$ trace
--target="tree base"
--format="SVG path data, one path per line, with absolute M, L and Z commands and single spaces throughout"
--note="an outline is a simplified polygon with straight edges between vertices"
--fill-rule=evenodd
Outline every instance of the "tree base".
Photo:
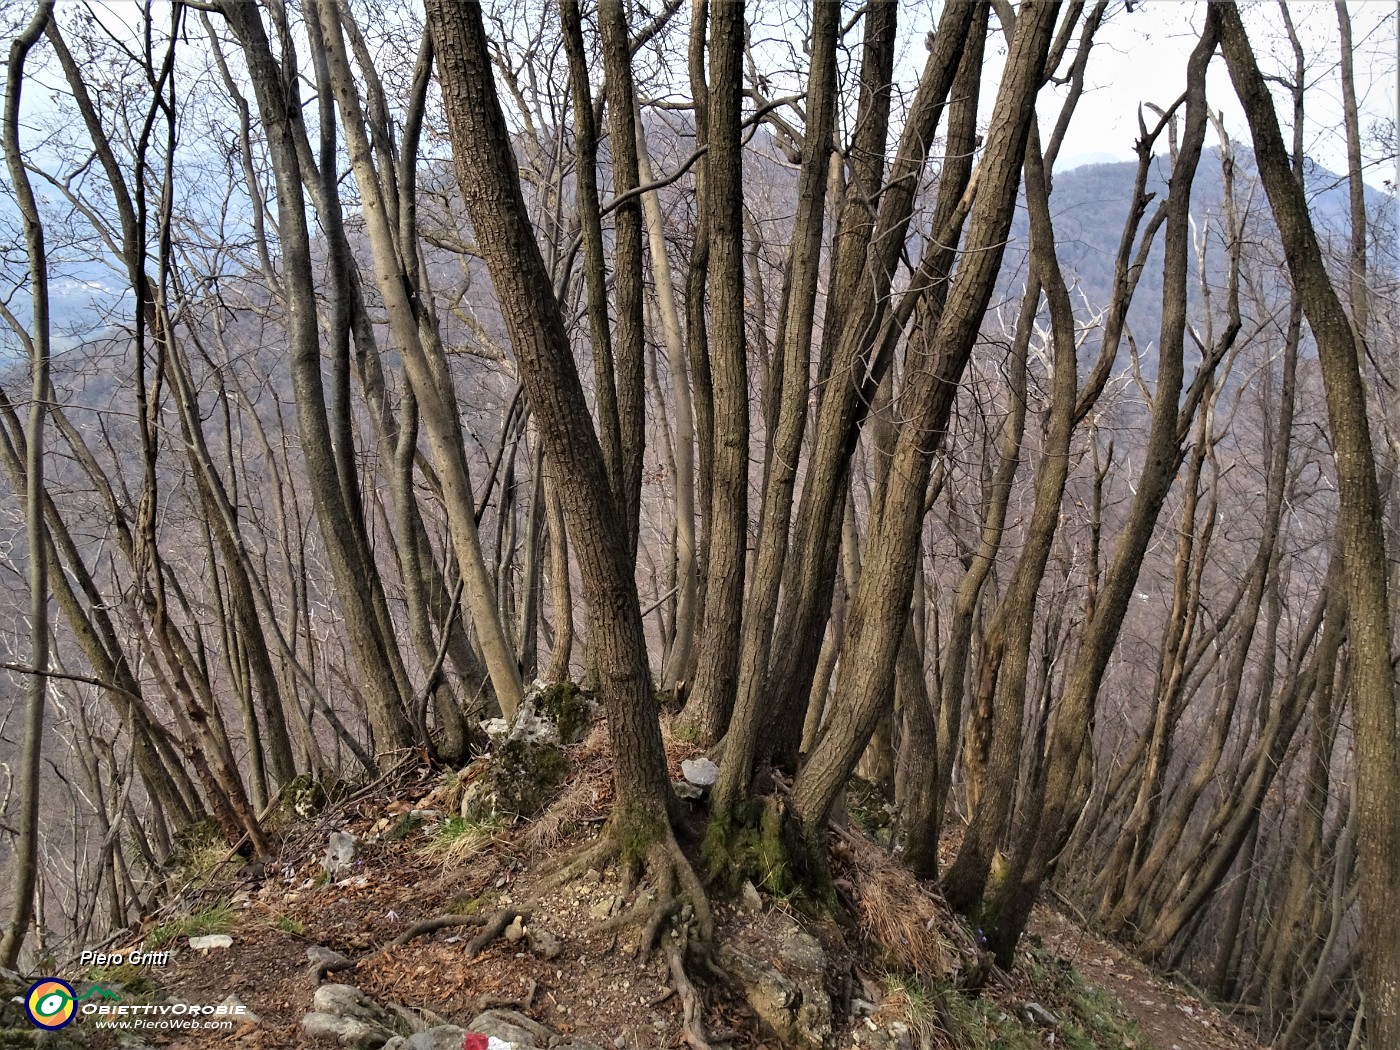
M 736 894 L 747 879 L 777 897 L 802 898 L 812 903 L 817 913 L 835 914 L 837 905 L 824 834 L 801 825 L 788 811 L 779 798 L 771 797 L 712 815 L 701 848 L 708 884 L 726 895 Z

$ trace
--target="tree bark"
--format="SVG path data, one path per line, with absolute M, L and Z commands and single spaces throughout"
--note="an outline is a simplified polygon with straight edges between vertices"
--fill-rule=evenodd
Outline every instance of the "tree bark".
M 1288 157 L 1267 85 L 1259 70 L 1238 11 L 1228 4 L 1212 4 L 1230 74 L 1250 125 L 1258 168 L 1283 242 L 1287 264 L 1317 344 L 1326 396 L 1340 495 L 1340 539 L 1343 553 L 1355 684 L 1359 857 L 1362 915 L 1363 970 L 1371 1044 L 1380 1047 L 1400 1047 L 1400 826 L 1394 818 L 1400 807 L 1400 762 L 1397 758 L 1396 701 L 1391 659 L 1390 617 L 1381 506 L 1356 337 L 1325 268 L 1301 187 L 1289 172 Z
M 42 219 L 25 166 L 19 131 L 21 95 L 28 56 L 52 16 L 53 0 L 40 0 L 32 19 L 11 43 L 7 69 L 2 148 L 24 230 L 32 290 L 32 337 L 30 341 L 31 402 L 26 431 L 27 446 L 25 523 L 27 538 L 31 667 L 43 673 L 49 664 L 48 588 L 48 547 L 44 516 L 45 415 L 49 398 L 50 329 L 47 257 Z M 19 835 L 15 845 L 13 899 L 10 915 L 0 936 L 0 966 L 15 970 L 33 914 L 34 896 L 39 871 L 40 763 L 49 680 L 40 672 L 28 678 L 23 740 L 17 781 L 20 792 Z
M 588 606 L 590 654 L 600 675 L 607 712 L 616 792 L 613 827 L 641 848 L 664 832 L 671 793 L 648 669 L 632 562 L 622 527 L 622 512 L 613 495 L 562 320 L 526 211 L 508 131 L 499 104 L 479 8 L 437 0 L 425 5 L 437 50 L 439 72 L 458 179 L 477 239 L 492 279 L 548 459 L 557 466 L 559 488 Z

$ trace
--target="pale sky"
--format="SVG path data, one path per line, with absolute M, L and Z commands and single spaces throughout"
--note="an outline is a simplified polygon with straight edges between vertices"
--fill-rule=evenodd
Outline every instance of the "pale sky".
M 1143 101 L 1166 106 L 1184 90 L 1187 56 L 1197 41 L 1205 5 L 1187 0 L 1148 0 L 1129 13 L 1120 8 L 1100 31 L 1087 69 L 1086 88 L 1062 151 L 1066 164 L 1086 155 L 1107 154 L 1122 160 L 1132 159 L 1132 144 L 1138 133 L 1137 106 Z M 1368 183 L 1378 186 L 1395 175 L 1393 122 L 1396 108 L 1396 4 L 1390 0 L 1350 2 L 1357 85 Z M 1317 163 L 1339 173 L 1345 170 L 1345 147 L 1337 66 L 1340 53 L 1335 7 L 1330 0 L 1292 0 L 1289 7 L 1301 45 L 1309 59 L 1305 136 L 1307 154 Z M 1294 59 L 1276 3 L 1247 3 L 1245 23 L 1264 73 L 1291 74 Z M 1213 109 L 1224 111 L 1226 128 L 1236 140 L 1247 142 L 1250 135 L 1222 58 L 1217 55 L 1209 71 L 1208 96 Z M 1289 136 L 1291 106 L 1280 94 L 1278 112 Z M 1045 96 L 1041 107 L 1043 126 L 1052 123 L 1056 109 Z

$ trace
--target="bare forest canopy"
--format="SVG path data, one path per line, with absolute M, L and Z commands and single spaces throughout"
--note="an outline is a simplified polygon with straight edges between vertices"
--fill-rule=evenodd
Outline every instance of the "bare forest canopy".
M 1275 1047 L 1400 1047 L 1400 785 L 1393 662 L 1400 442 L 1394 201 L 1362 181 L 1394 148 L 1357 99 L 1348 5 L 1325 8 L 1341 50 L 1298 32 L 1291 6 L 1201 5 L 1179 59 L 1180 98 L 1145 95 L 1132 161 L 1056 169 L 1107 32 L 1135 15 L 1122 3 L 634 2 L 223 0 L 107 6 L 27 0 L 9 5 L 0 276 L 5 691 L 0 710 L 6 914 L 0 964 L 73 957 L 146 911 L 188 829 L 203 822 L 249 858 L 268 852 L 268 807 L 294 784 L 374 775 L 411 761 L 459 767 L 479 748 L 481 718 L 515 714 L 533 682 L 577 681 L 602 700 L 617 801 L 590 863 L 613 855 L 693 907 L 693 950 L 704 952 L 711 895 L 768 878 L 818 907 L 833 899 L 825 837 L 853 783 L 889 802 L 888 848 L 970 920 L 1005 967 L 1043 894 L 1244 1013 Z M 665 772 L 661 720 L 720 762 L 704 828 L 685 820 Z M 1310 113 L 1323 94 L 1347 147 L 1334 172 L 1307 157 Z

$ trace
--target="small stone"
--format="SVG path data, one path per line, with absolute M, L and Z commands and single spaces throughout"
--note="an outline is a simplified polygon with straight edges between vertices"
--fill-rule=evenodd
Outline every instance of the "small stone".
M 220 1004 L 227 1014 L 231 1015 L 235 1023 L 250 1023 L 256 1025 L 261 1024 L 261 1018 L 246 1007 L 236 994 L 230 994 Z
M 545 930 L 534 928 L 527 933 L 527 941 L 530 951 L 541 958 L 547 960 L 552 960 L 558 957 L 562 950 L 562 945 L 556 937 Z
M 521 916 L 517 915 L 512 922 L 503 932 L 503 937 L 509 942 L 514 943 L 520 941 L 527 935 L 523 924 Z
M 580 881 L 587 885 L 599 885 L 602 881 L 602 874 L 595 868 L 589 868 L 581 877 Z
M 745 880 L 741 889 L 741 899 L 746 909 L 753 911 L 758 911 L 762 909 L 762 899 L 756 888 L 751 881 Z
M 1033 1002 L 1026 1002 L 1023 1007 L 1027 1020 L 1031 1023 L 1044 1028 L 1053 1028 L 1058 1027 L 1059 1023 L 1055 1015 L 1039 1003 Z
M 618 898 L 614 896 L 606 896 L 594 903 L 589 909 L 589 913 L 593 918 L 601 920 L 606 919 L 612 915 Z
M 337 879 L 350 870 L 354 862 L 355 846 L 355 836 L 348 832 L 335 831 L 330 833 L 327 852 L 322 859 L 322 868 L 331 879 Z
M 197 950 L 206 950 L 231 947 L 233 943 L 232 937 L 226 934 L 213 934 L 200 936 L 192 936 L 188 938 L 190 948 Z

